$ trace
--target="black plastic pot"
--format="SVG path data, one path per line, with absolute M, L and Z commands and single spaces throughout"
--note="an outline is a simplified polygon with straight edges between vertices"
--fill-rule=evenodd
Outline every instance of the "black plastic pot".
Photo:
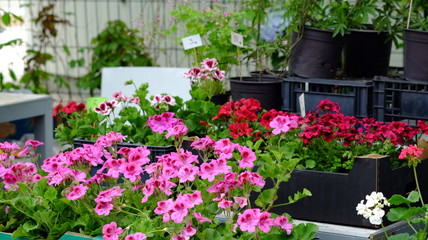
M 349 78 L 372 78 L 375 76 L 385 76 L 388 74 L 392 43 L 392 39 L 388 39 L 390 35 L 387 31 L 379 33 L 377 30 L 363 29 L 352 29 L 346 38 L 343 50 L 343 74 Z
M 404 29 L 404 74 L 405 78 L 409 80 L 424 81 L 428 81 L 428 32 L 411 29 Z
M 248 76 L 246 77 L 238 77 L 230 78 L 230 84 L 232 99 L 233 101 L 237 101 L 243 98 L 253 98 L 259 100 L 262 108 L 268 110 L 272 109 L 281 110 L 282 100 L 282 78 L 276 77 L 269 77 L 265 76 L 259 77 Z
M 340 66 L 340 62 L 341 54 L 345 38 L 339 35 L 333 38 L 333 32 L 329 31 L 306 27 L 300 37 L 295 34 L 292 42 L 293 46 L 289 61 L 289 74 L 301 77 L 310 78 L 321 78 L 332 79 L 336 77 L 337 70 Z
M 212 102 L 217 105 L 222 105 L 229 101 L 230 101 L 231 94 L 229 90 L 228 92 L 227 92 L 223 94 L 217 94 L 212 96 L 210 100 Z

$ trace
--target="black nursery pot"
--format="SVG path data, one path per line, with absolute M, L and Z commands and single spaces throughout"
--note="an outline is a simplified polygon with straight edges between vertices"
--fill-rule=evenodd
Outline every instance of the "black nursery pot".
M 221 94 L 217 94 L 212 96 L 210 100 L 212 102 L 217 105 L 222 105 L 231 100 L 230 99 L 231 94 L 229 90 L 228 92 Z
M 258 77 L 251 76 L 247 77 L 236 77 L 230 78 L 230 84 L 232 99 L 233 101 L 237 101 L 243 98 L 253 98 L 259 100 L 262 108 L 268 110 L 272 109 L 281 110 L 282 100 L 282 78 L 276 77 L 270 77 L 264 76 Z
M 411 80 L 422 81 L 427 82 L 428 80 L 428 32 L 411 29 L 404 29 L 404 75 L 406 79 Z
M 388 39 L 390 35 L 385 31 L 380 33 L 376 30 L 364 29 L 352 29 L 349 35 L 347 35 L 343 50 L 343 69 L 345 77 L 354 78 L 372 78 L 375 76 L 385 76 L 388 74 L 392 43 L 392 39 Z
M 337 70 L 340 66 L 340 61 L 342 49 L 345 41 L 345 37 L 337 35 L 338 36 L 333 37 L 333 32 L 314 28 L 305 27 L 300 39 L 297 38 L 297 34 L 294 34 L 292 44 L 295 44 L 291 51 L 289 62 L 289 74 L 306 78 L 321 78 L 332 79 L 336 77 Z

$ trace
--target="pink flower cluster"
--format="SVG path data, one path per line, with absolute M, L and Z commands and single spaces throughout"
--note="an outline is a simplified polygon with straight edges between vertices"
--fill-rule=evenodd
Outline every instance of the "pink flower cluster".
M 0 179 L 2 179 L 5 185 L 4 187 L 7 189 L 11 189 L 13 187 L 18 188 L 17 182 L 21 182 L 29 184 L 36 182 L 42 178 L 37 172 L 37 168 L 35 164 L 27 162 L 23 163 L 20 162 L 12 164 L 10 168 L 6 168 L 0 164 Z
M 104 240 L 119 240 L 119 235 L 123 233 L 123 229 L 121 227 L 117 227 L 117 223 L 116 222 L 112 222 L 109 224 L 104 225 L 102 229 L 103 237 Z
M 206 59 L 205 58 L 201 64 L 202 66 L 201 68 L 197 68 L 195 67 L 190 69 L 189 72 L 185 73 L 185 76 L 193 81 L 200 81 L 201 79 L 205 79 L 213 81 L 220 81 L 224 80 L 225 72 L 218 69 L 218 63 L 216 59 L 210 59 Z
M 164 105 L 174 106 L 176 105 L 176 101 L 175 100 L 171 95 L 160 94 L 154 96 L 151 102 L 151 105 L 155 107 L 155 109 L 159 109 Z
M 157 115 L 149 116 L 148 122 L 148 126 L 152 129 L 153 132 L 162 133 L 166 131 L 168 132 L 165 136 L 167 138 L 171 136 L 177 137 L 181 137 L 185 135 L 187 133 L 188 129 L 184 124 L 181 119 L 174 118 L 175 113 L 171 112 L 167 112 Z
M 133 103 L 138 105 L 140 103 L 140 99 L 137 97 L 132 98 L 124 95 L 120 92 L 117 92 L 113 94 L 113 98 L 111 101 L 107 101 L 107 100 L 101 103 L 100 104 L 99 106 L 94 108 L 94 112 L 104 115 L 108 115 L 116 108 L 120 106 L 123 104 Z
M 113 200 L 117 199 L 118 197 L 122 196 L 122 192 L 126 189 L 122 189 L 118 186 L 116 186 L 104 191 L 101 191 L 98 195 L 94 200 L 97 204 L 95 208 L 95 212 L 99 215 L 109 216 L 110 212 L 114 207 L 113 203 L 112 205 Z
M 272 226 L 279 226 L 281 229 L 286 230 L 287 234 L 290 236 L 293 225 L 289 223 L 288 218 L 284 216 L 281 216 L 274 219 L 271 218 L 271 214 L 268 212 L 260 212 L 260 209 L 248 209 L 238 216 L 237 225 L 243 231 L 251 232 L 255 232 L 257 228 L 266 233 L 270 232 Z
M 27 140 L 22 148 L 15 143 L 4 142 L 0 143 L 0 180 L 2 180 L 6 189 L 11 189 L 16 190 L 18 187 L 17 183 L 22 182 L 28 185 L 31 185 L 38 181 L 42 178 L 41 175 L 37 174 L 37 168 L 34 163 L 26 162 L 13 162 L 16 158 L 25 157 L 35 157 L 35 152 L 38 146 L 42 145 L 44 143 L 34 140 Z
M 420 155 L 423 153 L 424 149 L 423 147 L 419 147 L 415 144 L 411 145 L 409 145 L 401 151 L 400 155 L 397 157 L 400 159 L 408 159 L 408 162 L 410 166 L 415 166 L 419 163 L 421 162 Z

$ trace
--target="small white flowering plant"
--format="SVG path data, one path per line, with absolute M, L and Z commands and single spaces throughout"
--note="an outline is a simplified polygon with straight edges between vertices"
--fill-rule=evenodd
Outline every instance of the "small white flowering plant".
M 357 213 L 358 215 L 362 215 L 364 218 L 369 219 L 370 223 L 376 225 L 380 225 L 385 214 L 384 207 L 386 206 L 390 206 L 389 202 L 387 200 L 383 195 L 383 193 L 379 192 L 372 192 L 371 194 L 366 196 L 366 200 L 365 204 L 363 199 L 356 207 Z
M 381 192 L 372 192 L 370 195 L 366 196 L 366 204 L 363 199 L 356 207 L 357 213 L 370 221 L 370 223 L 384 227 L 383 220 L 385 213 L 387 218 L 390 222 L 395 222 L 404 221 L 408 223 L 411 233 L 401 233 L 393 235 L 390 235 L 386 232 L 384 233 L 386 238 L 390 240 L 426 240 L 427 238 L 428 219 L 427 215 L 428 211 L 428 205 L 424 204 L 423 196 L 422 197 L 416 170 L 417 165 L 421 162 L 420 156 L 424 150 L 416 145 L 409 145 L 400 152 L 399 159 L 407 159 L 409 167 L 413 168 L 416 185 L 416 190 L 410 192 L 407 197 L 395 193 L 390 199 L 386 199 Z M 384 208 L 387 206 L 391 208 L 386 212 Z

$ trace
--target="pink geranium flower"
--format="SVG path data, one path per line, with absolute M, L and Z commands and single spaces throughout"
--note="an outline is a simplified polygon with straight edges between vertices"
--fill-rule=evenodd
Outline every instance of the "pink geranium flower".
M 238 216 L 238 218 L 237 223 L 241 230 L 244 231 L 251 232 L 255 232 L 256 230 L 256 228 L 259 223 L 259 221 L 260 209 L 248 209 Z
M 88 187 L 80 184 L 75 186 L 71 189 L 70 193 L 66 194 L 65 196 L 66 196 L 68 200 L 77 200 L 83 198 L 87 191 Z
M 148 237 L 144 234 L 139 232 L 136 233 L 127 235 L 125 238 L 125 240 L 143 240 L 147 238 Z
M 274 220 L 274 224 L 277 226 L 281 227 L 281 229 L 286 230 L 288 236 L 289 234 L 290 236 L 293 225 L 289 223 L 289 222 L 288 218 L 284 216 L 280 216 Z
M 119 235 L 123 233 L 123 229 L 121 227 L 117 227 L 117 223 L 116 222 L 112 222 L 109 224 L 107 224 L 103 226 L 102 231 L 103 235 L 103 239 L 108 240 L 117 240 L 119 239 Z
M 275 135 L 277 135 L 281 133 L 285 133 L 289 131 L 291 129 L 297 128 L 298 126 L 298 117 L 296 116 L 283 116 L 279 115 L 272 120 L 269 125 L 271 127 L 275 129 L 271 132 Z

